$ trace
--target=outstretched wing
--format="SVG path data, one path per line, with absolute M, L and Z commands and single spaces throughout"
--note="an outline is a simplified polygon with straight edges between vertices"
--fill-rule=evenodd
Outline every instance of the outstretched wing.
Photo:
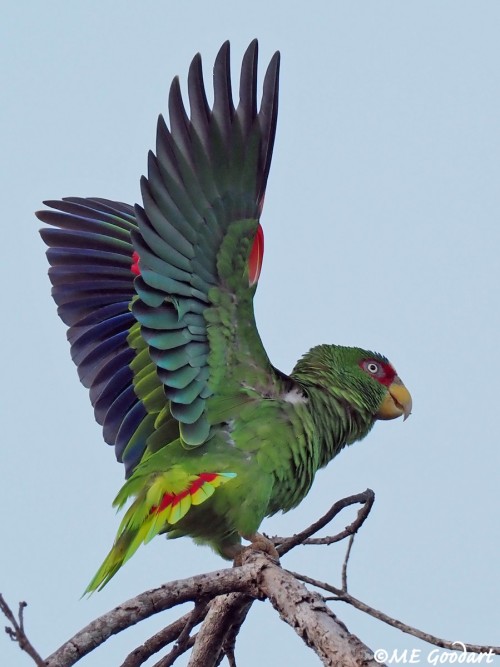
M 140 276 L 134 281 L 139 298 L 132 307 L 170 403 L 171 413 L 179 423 L 182 440 L 186 446 L 199 446 L 208 439 L 212 425 L 222 420 L 220 396 L 231 398 L 251 394 L 270 395 L 278 380 L 262 345 L 255 325 L 252 302 L 262 257 L 263 238 L 259 223 L 274 141 L 277 116 L 279 53 L 274 54 L 265 75 L 261 105 L 257 111 L 257 44 L 254 40 L 244 55 L 240 80 L 239 103 L 235 109 L 232 99 L 228 42 L 222 46 L 214 63 L 214 108 L 209 108 L 204 89 L 200 55 L 195 57 L 189 70 L 188 87 L 190 114 L 188 118 L 182 101 L 178 79 L 173 80 L 169 98 L 170 130 L 161 116 L 158 125 L 156 154 L 149 154 L 148 177 L 141 180 L 143 207 L 136 206 L 138 231 L 133 233 L 133 244 L 139 256 Z
M 102 425 L 105 442 L 114 446 L 117 459 L 124 462 L 127 476 L 142 458 L 148 437 L 153 433 L 155 419 L 165 405 L 165 396 L 137 322 L 131 311 L 131 304 L 136 295 L 133 284 L 138 271 L 136 256 L 132 247 L 131 232 L 137 228 L 133 206 L 103 199 L 70 197 L 60 201 L 43 202 L 54 210 L 37 211 L 37 217 L 49 226 L 39 232 L 48 246 L 47 255 L 50 264 L 49 275 L 52 285 L 52 295 L 58 306 L 58 313 L 68 328 L 67 336 L 71 346 L 71 355 L 78 369 L 80 380 L 89 391 L 97 422 Z
M 261 107 L 257 112 L 257 42 L 252 42 L 244 57 L 241 72 L 239 105 L 233 108 L 229 67 L 229 43 L 222 46 L 214 67 L 214 106 L 210 110 L 204 90 L 200 56 L 196 56 L 191 65 L 188 83 L 191 119 L 186 116 L 177 79 L 173 82 L 169 99 L 170 131 L 160 116 L 158 126 L 157 155 L 149 158 L 149 177 L 142 182 L 144 209 L 99 198 L 74 198 L 44 202 L 52 209 L 37 212 L 38 218 L 51 226 L 40 230 L 51 266 L 49 273 L 59 314 L 69 328 L 68 337 L 82 383 L 89 388 L 96 419 L 103 426 L 104 439 L 113 446 L 129 477 L 148 447 L 154 450 L 179 437 L 179 424 L 186 444 L 196 446 L 207 439 L 211 423 L 222 420 L 221 402 L 207 417 L 207 399 L 215 394 L 231 395 L 236 390 L 268 392 L 276 377 L 261 344 L 253 318 L 252 298 L 262 265 L 263 235 L 258 220 L 262 207 L 276 129 L 279 55 L 274 55 L 266 74 Z

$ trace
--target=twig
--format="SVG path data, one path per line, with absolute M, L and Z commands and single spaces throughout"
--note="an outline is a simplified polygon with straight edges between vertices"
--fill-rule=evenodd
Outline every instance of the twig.
M 336 502 L 324 516 L 307 528 L 299 533 L 289 538 L 274 537 L 272 540 L 275 544 L 278 544 L 277 549 L 280 556 L 285 554 L 299 544 L 330 544 L 341 540 L 357 532 L 368 516 L 375 500 L 375 493 L 370 489 L 366 489 L 364 492 L 347 497 Z M 344 508 L 362 502 L 363 506 L 358 512 L 356 519 L 342 531 L 336 535 L 324 538 L 309 539 L 314 534 L 320 530 L 333 520 Z
M 31 657 L 38 667 L 45 667 L 46 663 L 39 654 L 28 639 L 24 629 L 24 610 L 27 606 L 26 602 L 19 602 L 18 621 L 15 617 L 12 611 L 0 593 L 0 610 L 6 617 L 12 627 L 5 627 L 5 632 L 9 635 L 10 639 L 18 644 L 20 648 L 24 651 Z
M 223 643 L 223 650 L 229 663 L 229 667 L 236 667 L 235 652 L 236 639 L 254 601 L 251 597 L 240 594 L 240 600 L 238 604 L 233 607 L 232 623 Z
M 190 636 L 191 631 L 207 614 L 209 603 L 205 597 L 195 603 L 195 606 L 189 615 L 188 619 L 179 635 L 175 644 L 169 654 L 155 664 L 153 667 L 171 667 L 177 658 L 194 645 L 195 639 Z
M 347 568 L 350 555 L 355 536 L 353 533 L 350 537 L 347 549 L 342 568 L 342 590 L 347 594 Z
M 298 579 L 334 594 L 335 598 L 324 598 L 327 600 L 332 599 L 336 601 L 343 601 L 389 625 L 426 642 L 439 647 L 452 650 L 463 650 L 473 653 L 485 653 L 490 652 L 493 654 L 500 655 L 500 646 L 495 646 L 479 645 L 463 643 L 457 649 L 457 642 L 446 640 L 435 636 L 399 621 L 355 598 L 344 590 L 335 587 L 325 582 L 319 581 L 296 572 L 289 572 Z
M 167 665 L 172 665 L 177 658 L 184 653 L 190 650 L 194 645 L 196 640 L 197 634 L 193 635 L 194 636 L 189 636 L 183 647 L 183 650 L 178 653 L 173 659 L 174 660 L 170 661 L 170 657 L 172 652 L 159 661 L 152 666 L 155 667 L 167 667 Z
M 161 630 L 128 655 L 121 667 L 139 667 L 153 655 L 178 638 L 186 624 L 190 619 L 192 612 L 189 612 Z M 205 612 L 200 619 L 201 621 L 207 611 L 205 608 Z

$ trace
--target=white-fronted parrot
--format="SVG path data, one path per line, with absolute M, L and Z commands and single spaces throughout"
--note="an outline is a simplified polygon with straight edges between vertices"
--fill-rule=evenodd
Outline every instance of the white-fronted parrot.
M 156 152 L 148 155 L 148 176 L 141 179 L 142 207 L 96 198 L 71 197 L 45 203 L 48 208 L 36 214 L 47 225 L 41 231 L 50 265 L 49 274 L 60 317 L 67 324 L 72 357 L 89 395 L 106 442 L 113 446 L 128 478 L 114 501 L 119 508 L 130 502 L 112 549 L 86 590 L 102 588 L 141 544 L 164 532 L 170 537 L 190 536 L 231 560 L 241 549 L 241 537 L 254 541 L 263 518 L 295 507 L 307 495 L 316 473 L 346 445 L 365 437 L 377 420 L 410 415 L 411 397 L 387 357 L 363 349 L 325 344 L 309 349 L 288 376 L 274 367 L 267 356 L 255 324 L 253 302 L 263 258 L 263 231 L 259 223 L 275 137 L 278 103 L 279 52 L 272 57 L 265 76 L 261 104 L 257 109 L 257 41 L 252 41 L 243 58 L 237 108 L 232 101 L 228 42 L 221 47 L 214 64 L 214 103 L 210 109 L 205 93 L 200 55 L 193 58 L 188 75 L 189 118 L 185 110 L 177 77 L 172 84 L 169 97 L 169 129 L 161 115 L 158 122 Z

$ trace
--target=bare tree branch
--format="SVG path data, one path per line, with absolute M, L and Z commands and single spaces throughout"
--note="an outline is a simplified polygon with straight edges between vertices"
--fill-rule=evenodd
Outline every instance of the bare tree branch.
M 129 654 L 120 667 L 139 667 L 153 655 L 161 650 L 170 643 L 178 639 L 179 636 L 192 616 L 192 610 L 161 630 Z M 204 613 L 200 615 L 199 622 L 203 619 L 207 611 L 205 606 Z
M 439 647 L 451 650 L 463 650 L 473 653 L 490 653 L 500 655 L 500 646 L 479 645 L 462 643 L 457 648 L 457 642 L 443 639 L 408 625 L 372 607 L 352 596 L 344 590 L 335 587 L 325 582 L 320 581 L 299 573 L 289 571 L 290 574 L 304 582 L 310 584 L 334 594 L 335 598 L 325 598 L 325 600 L 343 601 L 389 625 L 426 642 Z
M 236 664 L 234 655 L 237 636 L 247 616 L 255 599 L 241 594 L 237 594 L 241 596 L 238 605 L 233 606 L 232 623 L 224 641 L 223 648 L 230 666 L 231 667 L 236 667 Z
M 122 667 L 138 667 L 169 644 L 175 642 L 170 652 L 158 661 L 154 667 L 171 667 L 179 656 L 193 648 L 188 667 L 217 667 L 226 655 L 231 667 L 235 667 L 234 650 L 236 638 L 254 600 L 268 598 L 280 615 L 317 654 L 325 665 L 344 665 L 348 667 L 374 667 L 378 664 L 369 648 L 347 629 L 326 604 L 328 600 L 343 601 L 389 625 L 438 647 L 475 653 L 488 653 L 500 655 L 500 647 L 450 642 L 407 625 L 351 596 L 347 589 L 347 569 L 355 535 L 367 517 L 374 502 L 374 493 L 369 488 L 365 492 L 337 501 L 321 519 L 291 538 L 273 538 L 281 555 L 300 544 L 329 544 L 350 537 L 342 568 L 342 588 L 296 573 L 284 570 L 266 554 L 250 548 L 244 552 L 241 565 L 168 583 L 139 595 L 90 623 L 44 661 L 26 638 L 23 614 L 26 603 L 20 603 L 17 619 L 0 594 L 0 608 L 10 624 L 5 631 L 33 660 L 38 667 L 70 667 L 113 635 L 153 615 L 187 601 L 195 601 L 194 609 L 166 627 L 132 652 L 123 662 Z M 325 526 L 344 508 L 356 503 L 363 503 L 354 521 L 337 535 L 312 539 L 312 535 Z M 323 597 L 318 593 L 307 589 L 301 581 L 330 592 L 334 597 Z M 197 635 L 191 636 L 192 629 L 203 621 Z
M 239 591 L 257 595 L 259 593 L 255 586 L 259 567 L 263 567 L 265 563 L 252 563 L 238 568 L 226 569 L 171 582 L 153 590 L 143 593 L 119 606 L 90 623 L 51 655 L 46 662 L 46 667 L 69 667 L 112 636 L 152 615 L 187 601 L 193 601 L 204 596 L 214 597 L 232 591 Z
M 292 575 L 275 563 L 268 561 L 267 567 L 259 570 L 259 587 L 266 595 L 275 609 L 279 612 L 281 618 L 290 625 L 307 645 L 315 651 L 325 666 L 359 667 L 380 667 L 373 657 L 373 652 L 354 635 L 348 631 L 345 625 L 339 621 L 318 593 L 311 592 Z
M 347 593 L 347 571 L 348 563 L 350 556 L 354 540 L 355 534 L 353 533 L 350 537 L 343 564 L 342 569 L 342 590 Z
M 186 641 L 176 655 L 171 651 L 167 656 L 156 663 L 152 667 L 168 667 L 173 664 L 178 657 L 189 650 L 194 646 L 196 639 L 196 634 L 192 636 L 189 636 Z
M 235 638 L 253 602 L 253 598 L 240 593 L 232 593 L 219 597 L 212 601 L 210 608 L 202 627 L 199 632 L 187 667 L 215 667 L 220 663 L 226 652 L 232 656 L 234 649 Z M 266 563 L 264 559 L 263 566 Z
M 18 619 L 16 619 L 12 611 L 0 593 L 0 610 L 6 617 L 12 627 L 5 627 L 5 631 L 13 641 L 17 643 L 21 649 L 27 653 L 33 660 L 38 667 L 45 667 L 46 664 L 42 657 L 40 656 L 26 636 L 24 628 L 24 610 L 27 606 L 27 602 L 19 602 Z
M 296 546 L 303 544 L 316 544 L 320 545 L 331 544 L 342 540 L 351 535 L 356 533 L 369 515 L 375 499 L 375 493 L 370 489 L 366 489 L 364 492 L 347 497 L 336 502 L 324 516 L 310 526 L 299 533 L 289 538 L 273 537 L 272 540 L 275 544 L 278 544 L 277 549 L 280 556 L 285 554 Z M 320 530 L 333 520 L 345 507 L 362 502 L 363 506 L 358 512 L 356 519 L 342 531 L 336 535 L 323 538 L 310 539 L 312 535 Z
M 159 661 L 154 667 L 171 667 L 177 658 L 188 650 L 194 643 L 194 638 L 190 636 L 191 631 L 207 614 L 209 602 L 204 598 L 196 602 L 195 606 L 188 618 L 173 648 L 168 655 Z

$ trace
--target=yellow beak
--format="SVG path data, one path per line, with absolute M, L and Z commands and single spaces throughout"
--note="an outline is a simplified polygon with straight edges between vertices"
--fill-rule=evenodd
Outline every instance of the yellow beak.
M 412 399 L 410 394 L 399 377 L 397 375 L 388 389 L 386 396 L 383 401 L 376 416 L 378 419 L 387 420 L 397 418 L 404 414 L 405 421 L 411 413 L 412 407 Z

